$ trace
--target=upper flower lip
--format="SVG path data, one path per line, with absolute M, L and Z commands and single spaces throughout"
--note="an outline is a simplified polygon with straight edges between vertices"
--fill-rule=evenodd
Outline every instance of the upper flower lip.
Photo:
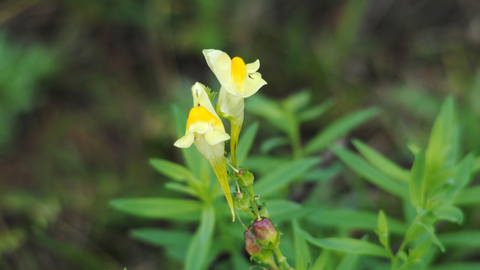
M 215 75 L 221 84 L 230 94 L 246 98 L 256 93 L 263 85 L 267 84 L 265 80 L 262 79 L 261 74 L 257 72 L 260 66 L 259 60 L 245 65 L 246 74 L 242 82 L 239 83 L 234 81 L 232 77 L 232 59 L 226 53 L 219 50 L 207 49 L 202 51 L 206 59 L 208 65 Z

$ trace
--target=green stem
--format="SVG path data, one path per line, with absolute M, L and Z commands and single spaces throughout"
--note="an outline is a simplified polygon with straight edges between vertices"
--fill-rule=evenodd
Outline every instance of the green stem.
M 283 256 L 283 255 L 278 247 L 277 246 L 274 250 L 274 252 L 277 258 L 279 266 L 280 265 L 280 270 L 289 270 L 290 268 L 290 267 L 287 261 L 287 258 Z

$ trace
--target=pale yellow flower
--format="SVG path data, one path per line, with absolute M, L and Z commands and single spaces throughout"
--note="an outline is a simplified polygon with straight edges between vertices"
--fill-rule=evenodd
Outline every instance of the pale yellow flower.
M 194 106 L 191 110 L 188 116 L 185 135 L 174 143 L 175 147 L 187 148 L 194 144 L 200 153 L 207 159 L 218 179 L 224 192 L 234 220 L 235 219 L 232 200 L 225 163 L 224 154 L 225 148 L 224 141 L 231 138 L 225 131 L 224 126 L 219 117 L 216 113 L 210 101 L 204 85 L 197 83 L 192 87 L 192 91 L 194 102 Z
M 246 98 L 256 93 L 263 85 L 267 84 L 262 78 L 260 73 L 257 72 L 260 66 L 259 60 L 249 64 L 245 64 L 244 60 L 239 57 L 234 57 L 232 60 L 226 53 L 219 50 L 207 49 L 209 50 L 202 50 L 208 65 L 215 75 L 224 89 L 233 95 Z

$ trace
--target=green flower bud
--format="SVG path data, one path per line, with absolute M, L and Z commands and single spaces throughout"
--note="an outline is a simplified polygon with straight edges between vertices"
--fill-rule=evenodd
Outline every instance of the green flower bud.
M 240 170 L 239 170 L 237 174 L 238 179 L 238 183 L 243 186 L 247 186 L 246 187 L 253 185 L 254 179 L 254 178 L 253 174 L 248 171 Z
M 244 196 L 246 195 L 242 192 L 239 192 L 235 194 L 234 203 L 235 208 L 240 211 L 249 211 L 250 204 L 248 196 Z
M 272 249 L 277 247 L 280 243 L 280 235 L 277 229 L 271 221 L 270 219 L 263 217 L 255 220 L 252 226 L 254 234 L 257 240 L 262 246 L 262 247 Z

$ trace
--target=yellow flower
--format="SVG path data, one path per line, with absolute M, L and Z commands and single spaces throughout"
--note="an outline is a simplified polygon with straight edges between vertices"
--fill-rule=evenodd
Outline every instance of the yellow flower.
M 194 101 L 194 106 L 191 110 L 187 119 L 186 132 L 185 136 L 177 140 L 174 145 L 180 148 L 187 148 L 194 144 L 200 153 L 207 159 L 218 179 L 224 192 L 234 220 L 235 219 L 233 207 L 233 202 L 230 191 L 224 157 L 224 141 L 231 138 L 226 132 L 223 124 L 214 109 L 205 90 L 205 86 L 197 82 L 192 88 L 192 92 Z
M 222 86 L 220 90 L 217 108 L 222 114 L 222 117 L 228 118 L 231 123 L 231 153 L 233 166 L 236 167 L 236 150 L 240 131 L 243 124 L 244 116 L 244 99 L 256 93 L 263 85 L 268 84 L 262 79 L 261 74 L 257 72 L 260 66 L 259 60 L 249 64 L 247 64 L 239 57 L 230 58 L 226 53 L 218 50 L 208 49 L 209 50 L 202 50 L 208 65 L 216 76 Z
M 233 95 L 240 97 L 246 98 L 256 93 L 263 85 L 267 84 L 262 78 L 260 73 L 257 72 L 260 66 L 259 60 L 246 65 L 242 58 L 238 57 L 231 59 L 226 53 L 219 50 L 207 49 L 209 50 L 202 50 L 208 65 L 215 75 L 224 89 Z

